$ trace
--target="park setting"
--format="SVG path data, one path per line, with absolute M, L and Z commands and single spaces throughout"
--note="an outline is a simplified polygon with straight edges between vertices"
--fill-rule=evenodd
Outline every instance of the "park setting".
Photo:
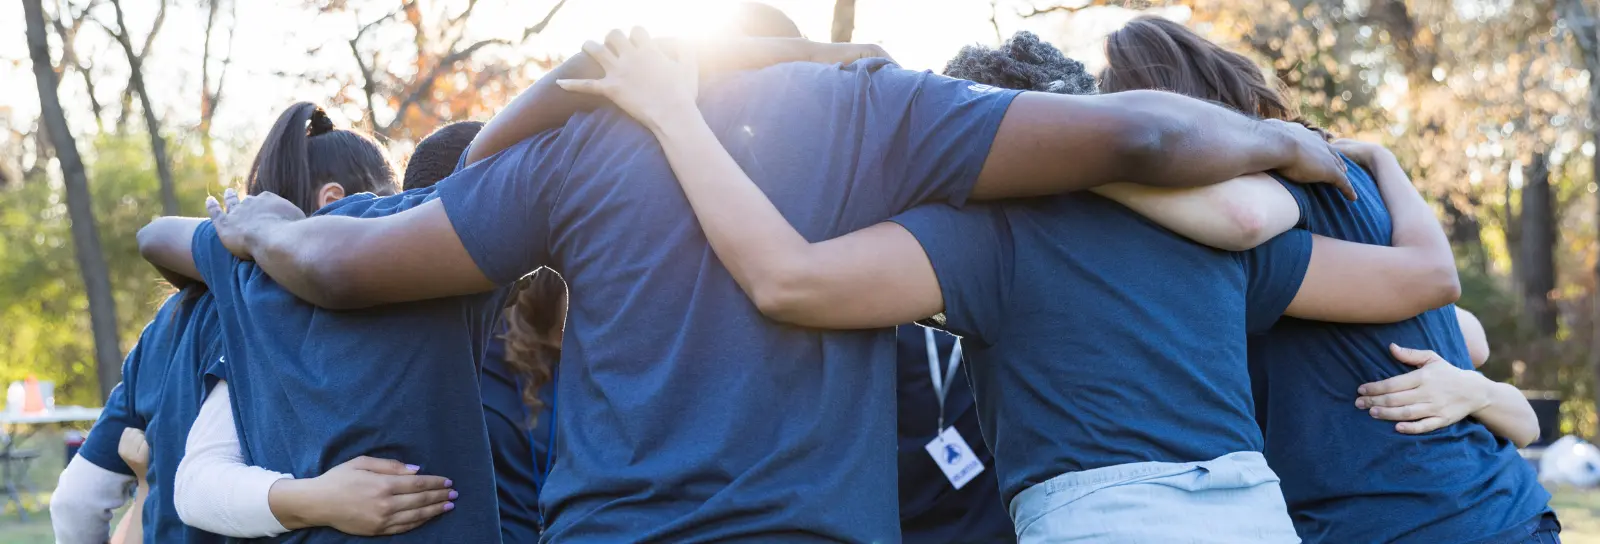
M 324 541 L 354 534 L 418 542 L 760 541 L 778 535 L 851 542 L 1159 542 L 1194 533 L 1225 542 L 1600 542 L 1600 389 L 1600 4 L 1584 0 L 57 0 L 0 1 L 0 461 L 0 543 Z M 1241 474 L 1239 505 L 1206 498 L 1225 474 Z M 1085 526 L 1099 499 L 1124 506 L 1097 536 Z M 1189 490 L 1161 499 L 1114 495 L 1140 486 Z M 1142 507 L 1165 513 L 1166 527 L 1138 527 Z

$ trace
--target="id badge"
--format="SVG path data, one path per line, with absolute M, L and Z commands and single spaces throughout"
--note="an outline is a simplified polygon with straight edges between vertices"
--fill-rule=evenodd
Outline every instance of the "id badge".
M 955 427 L 951 427 L 946 429 L 926 445 L 925 448 L 955 489 L 960 489 L 986 469 Z

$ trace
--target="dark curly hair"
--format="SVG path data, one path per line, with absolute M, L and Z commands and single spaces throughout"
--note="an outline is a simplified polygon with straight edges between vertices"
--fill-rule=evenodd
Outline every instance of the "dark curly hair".
M 484 124 L 476 121 L 459 121 L 440 127 L 419 142 L 408 161 L 403 177 L 402 190 L 409 190 L 431 186 L 453 173 L 457 163 Z
M 966 46 L 946 64 L 944 75 L 1001 88 L 1076 95 L 1096 93 L 1096 80 L 1080 62 L 1067 57 L 1058 49 L 1029 31 L 1019 31 L 997 49 L 975 44 Z

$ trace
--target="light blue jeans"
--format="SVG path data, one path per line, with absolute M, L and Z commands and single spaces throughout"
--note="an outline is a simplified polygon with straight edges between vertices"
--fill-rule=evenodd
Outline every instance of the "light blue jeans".
M 1228 544 L 1251 543 L 1299 543 L 1279 485 L 1280 481 L 1259 452 L 1236 452 L 1208 461 L 1185 463 L 1146 462 L 1126 464 L 1064 474 L 1024 490 L 1013 499 L 1010 509 L 1020 543 L 1207 543 Z

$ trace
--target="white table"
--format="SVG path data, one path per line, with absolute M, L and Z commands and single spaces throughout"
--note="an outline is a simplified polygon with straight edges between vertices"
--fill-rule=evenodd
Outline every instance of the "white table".
M 9 439 L 0 450 L 0 489 L 5 495 L 3 499 L 15 503 L 19 512 L 19 516 L 25 521 L 27 517 L 27 511 L 21 499 L 21 490 L 25 485 L 27 460 L 20 459 L 16 456 L 19 446 L 34 434 L 40 427 L 67 422 L 96 421 L 102 412 L 102 408 L 88 408 L 76 406 L 64 406 L 40 412 L 28 413 L 16 413 L 0 411 L 0 426 L 10 427 Z

